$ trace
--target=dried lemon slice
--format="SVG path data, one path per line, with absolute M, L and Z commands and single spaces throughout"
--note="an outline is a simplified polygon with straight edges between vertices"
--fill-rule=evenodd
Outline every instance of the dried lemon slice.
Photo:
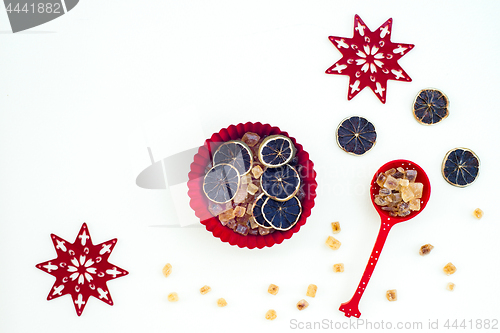
M 261 188 L 266 195 L 278 201 L 285 201 L 291 199 L 299 191 L 300 185 L 300 178 L 298 172 L 291 166 L 287 164 L 277 168 L 267 168 L 261 176 Z
M 262 214 L 265 220 L 271 224 L 275 229 L 284 231 L 290 229 L 296 224 L 300 217 L 302 210 L 301 204 L 297 197 L 293 196 L 290 200 L 284 201 L 277 201 L 270 198 L 266 199 L 262 207 Z
M 446 181 L 451 184 L 458 187 L 466 187 L 474 182 L 479 174 L 479 168 L 480 164 L 478 156 L 472 151 L 466 148 L 456 148 L 451 150 L 445 155 L 442 166 L 442 174 Z
M 228 164 L 218 164 L 211 168 L 204 177 L 203 186 L 203 190 L 208 199 L 216 203 L 226 203 L 232 200 L 235 196 L 238 190 L 240 182 L 240 175 L 236 168 Z
M 365 118 L 357 116 L 353 116 L 343 120 L 337 128 L 337 143 L 342 150 L 354 155 L 363 155 L 375 145 L 377 136 L 374 125 Z
M 252 215 L 258 225 L 264 228 L 272 228 L 272 227 L 267 220 L 263 217 L 262 212 L 262 206 L 267 199 L 268 198 L 263 192 L 257 199 L 254 204 L 252 208 Z
M 214 154 L 213 159 L 214 165 L 222 164 L 223 163 L 231 165 L 236 168 L 240 175 L 244 175 L 248 173 L 252 167 L 253 158 L 249 147 L 244 143 L 240 141 L 228 141 L 221 145 Z
M 261 163 L 266 166 L 272 168 L 278 167 L 284 165 L 292 160 L 295 155 L 296 150 L 294 145 L 290 138 L 283 135 L 272 135 L 265 138 L 262 142 L 258 150 L 258 157 Z
M 422 124 L 427 125 L 431 125 L 437 123 L 446 118 L 449 114 L 448 105 L 449 107 L 449 101 L 446 95 L 440 91 L 436 89 L 424 89 L 420 91 L 415 99 L 413 106 L 413 112 L 416 120 Z

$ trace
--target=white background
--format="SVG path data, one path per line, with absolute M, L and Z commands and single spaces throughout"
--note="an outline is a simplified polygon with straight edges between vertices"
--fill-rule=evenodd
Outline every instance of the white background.
M 500 3 L 496 1 L 413 2 L 389 1 L 99 1 L 85 0 L 63 17 L 25 32 L 12 34 L 5 11 L 0 10 L 0 332 L 187 332 L 196 330 L 254 332 L 289 331 L 291 320 L 349 322 L 337 308 L 352 296 L 366 264 L 380 225 L 368 196 L 370 178 L 382 163 L 398 158 L 412 159 L 426 170 L 433 186 L 428 207 L 416 219 L 393 227 L 379 263 L 360 304 L 362 318 L 374 322 L 423 322 L 424 332 L 430 320 L 439 320 L 440 328 L 447 319 L 500 319 L 498 192 L 498 106 L 500 46 L 498 36 Z M 298 140 L 314 160 L 319 185 L 316 205 L 303 229 L 281 245 L 261 250 L 240 249 L 219 241 L 201 227 L 165 227 L 178 221 L 170 193 L 164 190 L 145 190 L 134 185 L 140 163 L 150 163 L 146 150 L 136 154 L 131 139 L 140 125 L 167 114 L 164 131 L 180 139 L 167 143 L 173 150 L 192 134 L 206 138 L 230 124 L 255 120 L 280 127 Z M 69 296 L 45 301 L 55 278 L 35 268 L 35 264 L 55 257 L 50 232 L 73 242 L 82 223 L 87 221 L 94 243 L 119 238 L 109 261 L 131 272 L 129 276 L 108 282 L 115 305 L 111 307 L 92 297 L 81 317 L 77 317 Z M 351 101 L 346 101 L 348 77 L 323 74 L 326 69 L 342 57 L 327 36 L 352 36 L 354 15 L 358 13 L 372 31 L 393 17 L 392 41 L 415 44 L 415 48 L 398 62 L 414 80 L 410 83 L 389 81 L 386 105 L 367 88 Z M 375 124 L 378 135 L 377 145 L 367 154 L 359 158 L 342 152 L 335 143 L 334 132 L 340 121 L 350 115 L 364 116 Z M 444 181 L 440 169 L 445 152 L 458 146 L 473 149 L 482 160 L 479 179 L 469 188 L 455 188 Z M 433 86 L 445 92 L 451 101 L 450 116 L 440 124 L 422 127 L 412 116 L 411 105 L 419 89 Z M 341 248 L 334 252 L 324 245 L 332 220 L 341 222 Z M 436 247 L 428 257 L 418 256 L 418 248 L 428 242 Z M 450 261 L 459 269 L 453 276 L 446 276 L 441 268 Z M 305 291 L 310 282 L 318 286 L 317 298 L 306 298 Z M 388 302 L 384 295 L 387 289 L 398 289 L 398 302 Z M 173 267 L 172 276 L 164 279 L 160 270 L 169 261 Z M 276 309 L 279 318 L 271 322 L 264 319 L 267 309 Z M 311 305 L 299 313 L 294 304 L 305 297 Z M 266 293 L 270 282 L 281 287 L 277 297 Z M 345 273 L 333 274 L 332 264 L 345 263 Z M 166 296 L 174 290 L 180 295 L 178 303 L 169 303 Z M 486 214 L 478 221 L 471 214 L 479 206 Z M 222 309 L 215 305 L 218 297 L 224 297 L 229 305 Z M 213 290 L 202 297 L 198 289 L 207 283 Z M 198 115 L 176 111 L 195 106 Z M 444 289 L 449 281 L 457 285 L 453 293 Z M 190 133 L 190 122 L 204 133 Z

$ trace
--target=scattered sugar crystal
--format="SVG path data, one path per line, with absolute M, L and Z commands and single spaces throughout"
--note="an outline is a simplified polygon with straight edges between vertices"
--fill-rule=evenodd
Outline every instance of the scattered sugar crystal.
M 415 170 L 407 170 L 406 172 L 406 176 L 409 181 L 410 182 L 414 182 L 416 179 L 417 175 L 417 171 Z
M 457 269 L 456 268 L 450 261 L 443 269 L 443 270 L 446 275 L 450 275 L 455 273 Z
M 483 212 L 481 209 L 478 208 L 474 210 L 474 215 L 477 219 L 481 219 L 484 213 Z
M 379 195 L 382 196 L 387 196 L 391 194 L 393 192 L 390 189 L 382 187 L 379 191 Z
M 337 273 L 344 272 L 344 264 L 342 263 L 337 263 L 339 264 L 334 264 L 333 267 L 333 271 Z
M 405 187 L 409 185 L 409 180 L 405 179 L 399 179 L 399 185 L 403 187 Z
M 238 204 L 244 202 L 247 196 L 247 192 L 248 184 L 241 184 L 234 198 L 233 199 L 234 203 Z
M 247 224 L 249 220 L 250 216 L 250 215 L 245 214 L 241 217 L 237 217 L 236 220 L 236 222 L 239 224 Z
M 259 179 L 262 174 L 263 174 L 263 170 L 260 165 L 257 165 L 252 168 L 252 173 L 254 177 L 254 178 Z
M 404 174 L 405 172 L 404 168 L 400 167 L 399 166 L 396 170 L 399 172 Z
M 252 178 L 250 174 L 247 174 L 241 177 L 241 184 L 248 184 L 252 182 Z
M 302 310 L 308 307 L 309 305 L 309 303 L 305 300 L 303 299 L 299 301 L 296 306 L 297 306 L 298 310 Z
M 332 231 L 335 235 L 336 234 L 340 232 L 341 230 L 340 223 L 338 222 L 333 222 L 331 223 Z
M 387 197 L 383 197 L 378 195 L 376 195 L 374 199 L 374 201 L 377 205 L 381 206 L 385 206 L 389 204 L 389 200 L 388 202 Z
M 210 287 L 206 285 L 201 288 L 200 287 L 200 292 L 203 296 L 204 295 L 211 291 L 211 287 Z
M 410 188 L 414 195 L 414 198 L 422 198 L 423 186 L 423 184 L 421 183 L 410 183 L 408 187 L 409 188 Z
M 266 319 L 269 320 L 273 320 L 277 318 L 277 314 L 275 310 L 271 309 L 272 310 L 268 310 L 265 316 Z
M 175 292 L 173 292 L 168 295 L 168 301 L 171 302 L 177 302 L 179 299 L 178 294 Z
M 233 219 L 232 219 L 228 221 L 226 225 L 228 226 L 226 227 L 230 227 L 229 228 L 234 230 L 235 226 L 236 228 L 237 222 Z
M 229 209 L 218 215 L 220 221 L 223 222 L 227 222 L 230 220 L 235 218 L 235 213 L 233 209 Z
M 258 229 L 249 229 L 248 234 L 249 235 L 253 235 L 255 236 L 259 234 L 258 231 Z
M 397 192 L 396 193 L 392 193 L 390 197 L 391 197 L 392 203 L 398 203 L 402 201 L 402 198 L 401 193 Z
M 276 285 L 272 284 L 270 284 L 268 288 L 268 293 L 273 294 L 271 295 L 276 295 L 278 293 L 279 289 L 280 288 Z
M 392 175 L 392 176 L 397 179 L 403 179 L 405 175 L 404 172 L 395 171 L 397 172 Z
M 387 176 L 395 174 L 397 171 L 395 168 L 390 168 L 392 169 L 387 170 L 384 174 Z
M 263 236 L 268 235 L 270 233 L 270 229 L 261 227 L 259 225 L 259 234 Z
M 415 198 L 415 195 L 412 190 L 408 187 L 402 187 L 400 191 L 402 198 L 404 202 L 407 202 Z
M 384 173 L 380 173 L 378 176 L 376 181 L 379 186 L 382 187 L 383 187 L 385 182 L 387 178 L 385 174 Z
M 219 298 L 217 301 L 217 306 L 219 307 L 223 307 L 227 306 L 227 303 L 225 299 L 223 298 Z
M 249 219 L 249 221 L 251 229 L 258 229 L 259 225 L 256 222 L 253 216 L 250 216 Z
M 245 215 L 246 209 L 246 208 L 241 206 L 237 206 L 233 211 L 235 216 L 237 217 L 241 217 Z
M 397 299 L 397 292 L 394 288 L 394 290 L 388 290 L 386 293 L 386 298 L 390 301 L 396 301 Z
M 245 224 L 237 224 L 234 230 L 235 232 L 245 236 L 248 234 L 250 228 Z
M 171 274 L 172 270 L 172 265 L 169 263 L 168 263 L 163 267 L 162 272 L 165 277 L 167 277 Z
M 313 299 L 316 295 L 317 290 L 317 286 L 314 284 L 310 284 L 307 289 L 306 296 L 313 297 Z
M 415 211 L 419 211 L 421 207 L 420 208 L 421 201 L 420 203 L 420 199 L 412 199 L 411 201 L 410 199 L 409 206 L 410 210 Z
M 398 215 L 402 217 L 408 216 L 411 212 L 409 206 L 409 204 L 404 202 L 402 202 L 397 205 L 398 210 Z
M 218 204 L 213 202 L 209 202 L 208 209 L 213 216 L 217 216 L 222 213 L 225 209 L 225 206 L 222 206 Z
M 455 287 L 455 284 L 450 282 L 449 284 L 448 282 L 446 289 L 450 291 L 453 291 Z
M 250 193 L 252 195 L 254 195 L 259 189 L 259 187 L 252 183 L 250 183 L 249 185 L 248 183 L 247 192 Z
M 425 256 L 425 255 L 429 254 L 434 247 L 430 244 L 426 244 L 422 246 L 421 247 L 419 253 L 421 256 Z
M 260 139 L 260 137 L 258 134 L 251 132 L 247 132 L 243 135 L 242 140 L 242 141 L 248 145 L 250 147 L 252 147 L 256 145 Z
M 399 181 L 395 178 L 389 175 L 386 180 L 383 186 L 391 190 L 395 190 L 398 186 L 399 185 Z
M 326 245 L 330 247 L 332 250 L 336 250 L 341 246 L 341 242 L 334 238 L 335 237 L 329 236 L 328 237 L 326 241 Z

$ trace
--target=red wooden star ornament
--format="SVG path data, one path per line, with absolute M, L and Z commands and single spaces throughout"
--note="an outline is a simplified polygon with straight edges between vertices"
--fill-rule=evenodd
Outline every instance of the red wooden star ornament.
M 67 294 L 71 295 L 74 306 L 78 316 L 82 314 L 90 296 L 92 296 L 110 305 L 114 305 L 112 299 L 106 284 L 107 281 L 127 275 L 128 272 L 108 262 L 108 258 L 117 242 L 117 238 L 93 246 L 87 226 L 84 222 L 73 244 L 53 234 L 51 236 L 57 255 L 57 258 L 35 265 L 36 267 L 49 274 L 54 276 L 56 280 L 46 300 L 51 300 Z
M 389 19 L 376 30 L 372 33 L 358 15 L 355 15 L 354 24 L 354 34 L 353 38 L 338 37 L 330 36 L 329 39 L 342 54 L 342 58 L 332 66 L 326 70 L 326 74 L 332 74 L 349 75 L 348 101 L 354 97 L 368 85 L 382 103 L 386 103 L 386 98 L 387 80 L 406 81 L 410 83 L 411 79 L 408 75 L 397 62 L 403 56 L 413 48 L 413 44 L 394 43 L 390 40 L 392 28 L 392 18 Z

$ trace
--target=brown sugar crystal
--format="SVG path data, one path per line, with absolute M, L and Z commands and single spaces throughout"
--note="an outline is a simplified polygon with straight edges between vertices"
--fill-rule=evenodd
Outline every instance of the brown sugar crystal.
M 339 264 L 334 264 L 333 267 L 333 271 L 336 273 L 344 272 L 344 264 L 342 263 L 337 263 Z
M 276 295 L 278 293 L 279 289 L 280 288 L 276 285 L 272 284 L 270 284 L 268 288 L 268 293 L 273 294 L 271 295 Z
M 394 288 L 394 290 L 388 290 L 386 293 L 386 298 L 390 301 L 396 301 L 397 299 L 397 292 Z
M 305 300 L 303 299 L 299 301 L 296 306 L 297 306 L 298 310 L 302 310 L 308 307 L 309 305 L 309 303 Z
M 257 165 L 252 168 L 252 173 L 255 179 L 259 179 L 260 177 L 263 173 L 264 172 L 260 165 Z
M 246 207 L 238 206 L 234 208 L 234 215 L 237 217 L 243 217 L 245 215 L 246 211 Z
M 200 292 L 203 296 L 204 295 L 211 291 L 211 287 L 210 287 L 206 285 L 200 288 Z
M 443 269 L 444 273 L 447 275 L 451 275 L 455 273 L 457 269 L 456 268 L 450 261 Z
M 171 302 L 177 302 L 179 299 L 178 294 L 175 292 L 173 292 L 168 295 L 168 301 Z
M 448 283 L 446 288 L 448 289 L 446 290 L 453 291 L 455 287 L 455 284 L 450 282 L 451 283 Z
M 168 263 L 163 267 L 162 272 L 165 277 L 167 277 L 171 274 L 172 270 L 172 265 L 169 263 Z
M 477 208 L 476 210 L 475 208 L 473 215 L 474 213 L 474 215 L 477 219 L 481 219 L 484 213 L 483 212 L 481 209 Z
M 332 228 L 332 232 L 335 234 L 339 233 L 341 230 L 340 223 L 338 222 L 332 222 L 331 224 Z
M 334 238 L 335 237 L 329 236 L 328 237 L 325 243 L 326 243 L 326 245 L 330 247 L 332 250 L 336 250 L 341 246 L 341 242 Z
M 313 284 L 310 284 L 307 289 L 306 296 L 313 297 L 313 299 L 316 295 L 317 290 L 317 286 Z
M 266 319 L 269 320 L 273 320 L 277 318 L 277 315 L 275 310 L 271 309 L 272 310 L 268 310 L 265 316 Z
M 249 147 L 253 147 L 254 146 L 259 142 L 260 138 L 261 137 L 257 134 L 252 132 L 247 132 L 243 135 L 242 140 L 242 141 L 248 145 Z
M 219 307 L 223 307 L 227 306 L 227 303 L 225 299 L 223 298 L 219 298 L 217 301 L 217 306 Z
M 429 254 L 434 247 L 430 244 L 426 244 L 422 246 L 421 247 L 419 253 L 421 256 L 425 256 L 425 255 Z

